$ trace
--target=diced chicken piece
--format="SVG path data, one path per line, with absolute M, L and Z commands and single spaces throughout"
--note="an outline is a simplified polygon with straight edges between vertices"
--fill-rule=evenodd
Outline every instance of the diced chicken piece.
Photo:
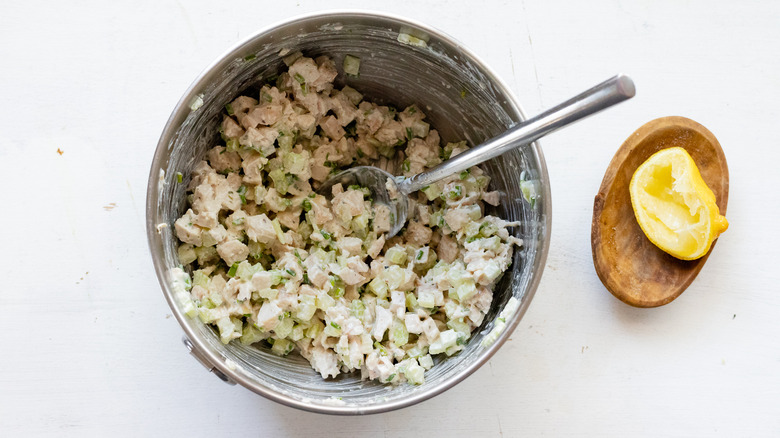
M 250 127 L 254 128 L 260 125 L 270 126 L 277 122 L 281 118 L 283 109 L 282 105 L 278 104 L 264 104 L 264 105 L 256 107 L 247 113 L 247 114 L 243 119 L 241 124 L 248 128 Z
M 277 218 L 281 224 L 289 228 L 289 229 L 297 231 L 300 223 L 301 209 L 289 209 L 291 210 L 282 211 L 277 214 Z
M 338 361 L 337 355 L 331 351 L 320 346 L 315 346 L 311 351 L 310 363 L 315 370 L 320 373 L 323 378 L 326 378 L 330 376 L 335 377 L 339 374 Z
M 366 357 L 366 369 L 370 379 L 377 379 L 383 382 L 387 382 L 388 378 L 397 373 L 390 357 L 378 354 L 375 350 Z
M 437 325 L 435 320 L 429 317 L 422 322 L 423 333 L 424 332 L 427 339 L 431 342 L 435 341 L 439 337 L 440 331 Z
M 443 235 L 437 247 L 437 253 L 440 259 L 448 263 L 452 263 L 457 257 L 459 252 L 459 249 L 457 241 L 447 235 Z
M 435 166 L 441 162 L 439 155 L 440 148 L 436 147 L 432 147 L 425 141 L 419 138 L 415 138 L 409 141 L 409 145 L 405 151 L 410 163 L 408 174 L 413 175 L 422 172 L 425 168 Z
M 378 341 L 381 341 L 384 336 L 384 334 L 390 326 L 392 322 L 392 314 L 389 310 L 377 305 L 375 311 L 376 313 L 374 325 L 372 332 L 372 336 Z
M 497 191 L 494 191 L 490 192 L 486 192 L 482 194 L 482 199 L 487 203 L 493 206 L 498 206 L 500 201 L 500 193 Z
M 438 131 L 434 129 L 431 129 L 425 139 L 426 144 L 430 147 L 438 151 L 439 151 L 440 141 L 440 137 Z
M 250 184 L 263 184 L 263 178 L 262 169 L 269 160 L 256 152 L 253 152 L 245 157 L 243 161 L 242 166 L 244 173 L 243 181 Z
M 262 327 L 266 331 L 275 329 L 279 322 L 279 317 L 283 310 L 273 302 L 269 301 L 265 301 L 257 313 L 256 319 L 258 326 Z
M 409 333 L 416 334 L 421 334 L 423 331 L 423 325 L 418 315 L 414 313 L 406 313 L 404 319 L 405 325 Z
M 251 298 L 252 290 L 252 284 L 249 282 L 239 282 L 237 288 L 238 292 L 234 298 L 239 301 L 243 301 L 247 300 Z M 231 279 L 232 282 L 235 279 Z
M 444 219 L 448 226 L 454 231 L 459 231 L 467 224 L 471 221 L 466 209 L 462 208 L 449 208 L 444 215 Z
M 312 210 L 314 213 L 314 222 L 318 225 L 322 225 L 332 220 L 333 216 L 327 204 L 327 198 L 321 195 L 317 195 L 316 197 L 311 199 L 310 202 L 312 206 Z
M 271 288 L 273 284 L 273 274 L 268 271 L 262 271 L 256 273 L 252 276 L 251 283 L 255 290 L 262 291 Z
M 207 238 L 204 234 L 203 238 L 204 244 L 209 243 L 209 244 L 205 246 L 212 246 L 217 244 L 223 241 L 227 238 L 227 230 L 223 225 L 219 224 L 215 227 L 204 232 L 209 236 Z M 206 242 L 208 240 L 211 242 Z
M 201 286 L 199 285 L 195 285 L 197 286 L 193 286 L 190 292 L 194 300 L 202 300 L 208 295 L 209 291 Z
M 358 108 L 358 113 L 357 118 L 359 125 L 359 133 L 373 135 L 382 125 L 386 117 L 379 111 L 374 109 L 373 105 L 367 102 L 361 102 Z
M 335 141 L 341 139 L 345 134 L 345 132 L 338 121 L 335 116 L 326 116 L 319 124 L 323 131 L 331 140 Z
M 296 127 L 301 131 L 306 131 L 304 132 L 312 131 L 312 134 L 316 126 L 316 118 L 311 114 L 307 113 L 305 114 L 301 114 L 296 117 L 294 122 Z
M 259 243 L 270 244 L 277 240 L 277 237 L 271 221 L 266 214 L 257 215 L 246 217 L 246 225 L 247 237 L 251 240 L 253 240 Z
M 315 59 L 318 69 L 317 67 L 318 78 L 311 82 L 311 85 L 315 91 L 320 91 L 328 89 L 338 74 L 334 61 L 326 56 L 321 56 Z
M 361 191 L 351 189 L 335 195 L 332 202 L 333 208 L 333 212 L 340 220 L 346 224 L 355 216 L 359 215 L 365 211 L 364 196 Z
M 430 241 L 433 233 L 431 229 L 417 221 L 410 221 L 407 226 L 406 232 L 404 234 L 404 238 L 413 245 L 418 246 L 422 246 L 428 244 Z
M 322 288 L 326 284 L 328 280 L 328 276 L 326 272 L 319 266 L 313 265 L 307 269 L 307 273 L 309 278 L 313 285 L 317 286 L 318 288 Z
M 252 109 L 258 104 L 257 100 L 247 96 L 240 96 L 230 103 L 231 108 L 234 114 L 238 114 L 245 113 Z
M 195 246 L 202 246 L 202 229 L 196 225 L 193 224 L 193 220 L 195 215 L 191 208 L 185 213 L 182 217 L 175 221 L 174 225 L 177 237 L 183 242 L 191 244 Z
M 387 146 L 395 146 L 400 140 L 404 140 L 406 136 L 406 132 L 399 122 L 392 120 L 386 120 L 383 124 L 381 128 L 378 129 L 374 135 L 374 138 L 381 143 Z
M 359 255 L 362 250 L 362 240 L 358 238 L 354 237 L 345 237 L 340 239 L 337 243 L 338 247 L 343 251 L 350 255 Z
M 373 224 L 375 232 L 379 233 L 383 233 L 389 231 L 391 226 L 390 215 L 390 209 L 385 205 L 381 204 L 374 206 L 375 215 Z
M 418 204 L 417 207 L 417 217 L 419 221 L 423 224 L 429 224 L 431 215 L 430 208 L 428 205 Z
M 372 259 L 376 259 L 379 254 L 383 248 L 385 243 L 385 237 L 386 236 L 382 235 L 372 243 L 368 249 L 367 253 Z
M 331 107 L 341 126 L 345 126 L 354 121 L 357 114 L 357 107 L 351 102 L 346 94 L 338 91 L 330 101 Z
M 229 266 L 236 262 L 242 261 L 246 259 L 249 253 L 249 250 L 247 246 L 238 240 L 228 240 L 217 245 L 217 252 L 226 263 Z
M 226 115 L 223 119 L 221 126 L 223 132 L 226 137 L 231 138 L 238 138 L 243 135 L 245 131 L 233 118 Z
M 340 267 L 342 268 L 332 269 L 347 285 L 354 285 L 359 284 L 365 281 L 365 277 L 355 270 L 348 267 Z M 368 271 L 367 265 L 365 270 Z
M 239 142 L 241 145 L 260 151 L 265 156 L 267 156 L 274 151 L 274 141 L 278 138 L 279 134 L 278 130 L 268 127 L 261 127 L 259 128 L 248 128 L 244 135 L 240 137 Z
M 313 59 L 304 57 L 301 57 L 290 66 L 288 70 L 290 76 L 298 82 L 303 82 L 310 85 L 314 84 L 320 76 L 317 65 Z
M 402 319 L 404 316 L 406 308 L 406 294 L 402 291 L 391 291 L 391 302 L 389 307 L 389 311 L 397 318 Z

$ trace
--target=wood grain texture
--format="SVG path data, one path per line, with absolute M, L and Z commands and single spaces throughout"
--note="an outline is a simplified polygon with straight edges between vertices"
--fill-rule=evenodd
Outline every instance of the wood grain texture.
M 655 119 L 642 126 L 629 137 L 618 150 L 609 165 L 594 203 L 591 236 L 591 243 L 594 266 L 599 277 L 604 285 L 615 297 L 635 307 L 656 307 L 669 303 L 679 296 L 694 280 L 713 250 L 717 241 L 713 243 L 708 253 L 699 259 L 687 261 L 678 259 L 661 250 L 648 239 L 637 223 L 630 199 L 629 184 L 635 170 L 652 155 L 661 150 L 673 147 L 682 147 L 689 153 L 698 166 L 703 179 L 713 191 L 721 214 L 725 215 L 728 201 L 729 177 L 727 162 L 719 142 L 711 132 L 695 121 L 683 117 L 673 116 Z

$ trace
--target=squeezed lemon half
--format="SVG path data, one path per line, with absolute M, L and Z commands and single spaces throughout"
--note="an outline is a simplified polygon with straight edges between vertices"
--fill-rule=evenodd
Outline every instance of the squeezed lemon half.
M 640 165 L 634 173 L 629 186 L 631 200 L 636 219 L 642 230 L 651 242 L 674 257 L 685 260 L 693 260 L 704 256 L 709 250 L 714 240 L 728 228 L 728 222 L 724 216 L 720 215 L 715 196 L 702 178 L 697 166 L 686 150 L 677 146 L 657 152 Z

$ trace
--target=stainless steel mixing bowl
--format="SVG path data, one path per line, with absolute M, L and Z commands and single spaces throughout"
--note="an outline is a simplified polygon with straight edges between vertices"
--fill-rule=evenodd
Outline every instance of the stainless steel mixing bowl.
M 196 358 L 215 374 L 229 383 L 236 382 L 265 397 L 296 408 L 331 414 L 366 414 L 392 410 L 418 403 L 453 387 L 485 363 L 511 335 L 529 305 L 541 277 L 549 245 L 551 208 L 548 175 L 539 145 L 513 151 L 482 165 L 492 179 L 492 187 L 503 192 L 500 206 L 488 212 L 522 224 L 515 231 L 526 243 L 514 256 L 512 268 L 497 285 L 491 310 L 464 350 L 451 358 L 437 358 L 435 367 L 425 374 L 425 384 L 393 387 L 363 380 L 355 374 L 324 380 L 297 353 L 282 359 L 263 349 L 249 348 L 236 343 L 223 345 L 213 330 L 198 320 L 186 317 L 176 297 L 170 270 L 179 265 L 172 223 L 185 211 L 187 177 L 209 148 L 218 143 L 217 127 L 224 105 L 255 83 L 279 72 L 283 67 L 280 50 L 301 51 L 307 56 L 330 55 L 339 67 L 346 53 L 362 58 L 359 78 L 338 76 L 339 85 L 347 83 L 375 101 L 389 103 L 402 108 L 414 102 L 425 111 L 432 126 L 439 130 L 443 142 L 465 140 L 474 146 L 524 119 L 520 106 L 504 84 L 476 56 L 452 38 L 432 28 L 404 18 L 372 12 L 336 11 L 295 18 L 261 31 L 234 47 L 210 66 L 193 83 L 175 107 L 160 138 L 150 172 L 147 195 L 147 235 L 156 272 L 167 301 L 185 333 L 185 343 Z M 498 314 L 513 295 L 521 303 L 496 341 L 483 347 L 482 339 L 492 330 Z M 524 199 L 520 189 L 521 178 L 535 185 L 539 196 L 532 203 Z M 184 183 L 176 183 L 176 172 L 184 174 Z

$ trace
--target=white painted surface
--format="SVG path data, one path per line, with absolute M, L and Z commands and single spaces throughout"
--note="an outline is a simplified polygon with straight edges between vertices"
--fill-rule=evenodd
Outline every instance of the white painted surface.
M 321 8 L 321 2 L 165 2 L 21 2 L 5 4 L 0 19 L 0 161 L 3 285 L 0 294 L 0 436 L 117 436 L 162 435 L 226 436 L 503 436 L 780 436 L 780 300 L 777 219 L 780 214 L 778 134 L 780 3 L 749 1 L 534 2 L 372 1 L 335 2 L 327 6 L 373 8 L 407 15 L 445 30 L 482 56 L 519 96 L 530 114 L 546 108 L 617 72 L 629 72 L 637 83 L 638 96 L 628 103 L 543 140 L 553 186 L 553 237 L 547 269 L 533 304 L 511 340 L 484 368 L 449 392 L 417 406 L 389 414 L 358 418 L 331 417 L 299 412 L 220 382 L 184 351 L 180 329 L 160 293 L 146 245 L 144 226 L 145 183 L 157 138 L 176 101 L 201 69 L 235 42 L 274 21 Z M 719 138 L 730 164 L 729 228 L 694 284 L 673 304 L 654 310 L 633 309 L 616 300 L 603 288 L 593 270 L 589 242 L 592 201 L 611 156 L 626 137 L 644 122 L 665 115 L 684 115 L 705 124 Z

